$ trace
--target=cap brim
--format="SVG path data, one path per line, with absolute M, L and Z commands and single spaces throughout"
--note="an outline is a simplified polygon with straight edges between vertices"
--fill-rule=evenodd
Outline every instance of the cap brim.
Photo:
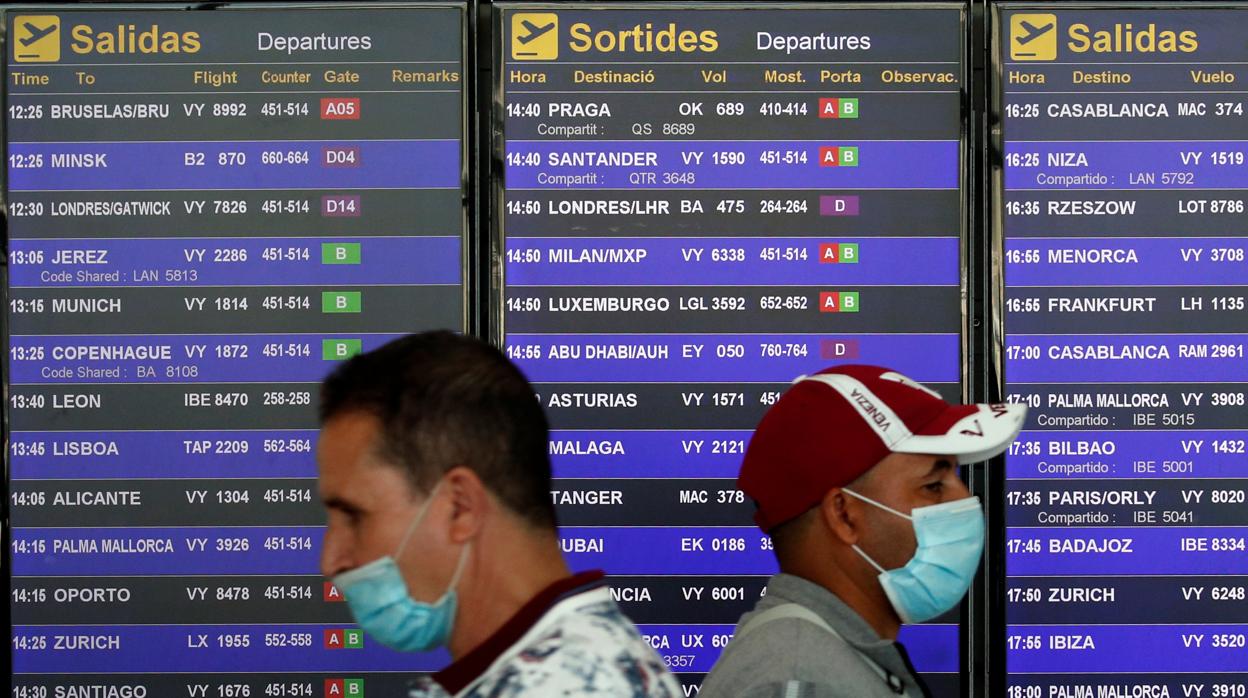
M 955 405 L 914 434 L 899 441 L 891 450 L 899 453 L 944 454 L 957 456 L 959 463 L 964 465 L 986 460 L 1004 452 L 1023 428 L 1027 410 L 1023 404 L 990 404 Z

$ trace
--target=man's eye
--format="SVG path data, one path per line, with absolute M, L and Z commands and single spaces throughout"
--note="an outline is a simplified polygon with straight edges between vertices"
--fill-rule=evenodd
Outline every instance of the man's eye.
M 935 493 L 939 493 L 943 491 L 944 485 L 943 481 L 937 481 L 932 483 L 925 485 L 925 489 L 931 492 Z

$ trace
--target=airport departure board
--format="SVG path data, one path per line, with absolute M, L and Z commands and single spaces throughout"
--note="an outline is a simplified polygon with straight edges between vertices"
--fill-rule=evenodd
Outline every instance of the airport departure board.
M 650 642 L 687 684 L 697 685 L 776 566 L 769 539 L 752 526 L 752 505 L 734 485 L 751 429 L 793 378 L 829 365 L 850 362 L 890 365 L 959 399 L 962 362 L 962 288 L 963 6 L 915 5 L 890 10 L 843 4 L 766 7 L 614 4 L 607 5 L 496 5 L 495 183 L 496 336 L 534 383 L 553 424 L 551 451 L 564 552 L 573 567 L 609 570 L 617 598 Z M 907 627 L 901 635 L 917 666 L 941 696 L 959 695 L 959 636 L 955 612 L 933 624 Z
M 1030 406 L 1028 426 L 1006 457 L 1007 665 L 1010 697 L 1115 696 L 1239 696 L 1247 692 L 1248 552 L 1246 367 L 1245 259 L 1248 120 L 1244 96 L 1246 11 L 1182 4 L 1149 10 L 1083 5 L 1077 10 L 1003 4 L 996 15 L 1002 171 L 998 214 L 1003 233 L 1005 389 L 1009 399 Z
M 352 625 L 344 603 L 318 572 L 323 513 L 315 489 L 316 384 L 338 361 L 404 333 L 433 328 L 465 329 L 465 9 L 457 4 L 388 7 L 354 4 L 348 12 L 330 8 L 106 11 L 64 7 L 7 10 L 6 111 L 8 251 L 7 348 L 13 697 L 80 696 L 231 698 L 400 695 L 411 671 L 440 667 L 445 656 L 405 656 L 379 647 Z

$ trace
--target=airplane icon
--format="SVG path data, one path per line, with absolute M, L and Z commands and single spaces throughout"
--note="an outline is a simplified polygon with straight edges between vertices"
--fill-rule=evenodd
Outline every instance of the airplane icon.
M 1050 61 L 1057 59 L 1057 19 L 1055 14 L 1017 14 L 1010 17 L 1010 58 L 1019 61 Z
M 554 60 L 558 58 L 559 49 L 558 36 L 558 15 L 554 13 L 518 13 L 512 16 L 511 27 L 511 52 L 513 60 Z
M 527 20 L 522 20 L 521 24 L 528 33 L 527 35 L 518 37 L 518 40 L 523 44 L 528 44 L 555 28 L 556 22 L 550 22 L 540 27 Z
M 27 15 L 15 17 L 13 21 L 14 47 L 14 62 L 55 62 L 60 60 L 60 18 L 54 15 Z
M 1021 37 L 1016 37 L 1016 41 L 1021 45 L 1025 45 L 1052 29 L 1055 25 L 1051 22 L 1041 27 L 1038 27 L 1026 21 L 1021 21 L 1020 24 L 1023 29 L 1028 32 L 1027 36 Z

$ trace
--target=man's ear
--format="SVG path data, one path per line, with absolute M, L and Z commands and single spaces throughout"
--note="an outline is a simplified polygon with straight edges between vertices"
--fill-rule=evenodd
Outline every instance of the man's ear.
M 851 496 L 844 493 L 841 488 L 837 487 L 831 489 L 821 501 L 819 508 L 822 521 L 832 535 L 846 545 L 853 545 L 859 543 L 859 527 L 861 523 L 860 512 L 856 502 Z
M 463 544 L 475 538 L 483 527 L 487 516 L 494 506 L 486 487 L 474 471 L 464 466 L 457 466 L 446 472 L 444 486 L 448 491 L 451 506 L 449 538 L 452 544 Z

